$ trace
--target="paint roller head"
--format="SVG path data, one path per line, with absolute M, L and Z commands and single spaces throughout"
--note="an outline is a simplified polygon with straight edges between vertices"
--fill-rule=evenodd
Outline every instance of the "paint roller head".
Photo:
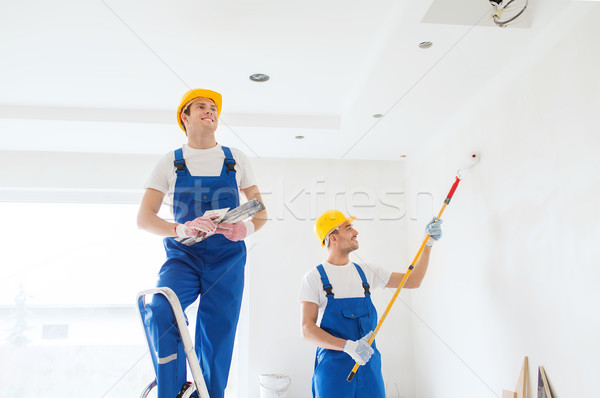
M 463 165 L 460 167 L 457 173 L 458 177 L 461 178 L 461 173 L 463 170 L 471 168 L 479 162 L 481 157 L 479 152 L 470 152 L 468 156 L 465 156 L 466 159 L 463 161 Z
M 480 155 L 478 152 L 474 152 L 470 154 L 469 157 L 465 163 L 467 163 L 460 169 L 467 169 L 472 167 L 480 161 Z

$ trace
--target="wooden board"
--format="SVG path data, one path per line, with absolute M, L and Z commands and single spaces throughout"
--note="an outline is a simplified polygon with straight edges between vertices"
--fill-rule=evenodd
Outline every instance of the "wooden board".
M 528 357 L 526 356 L 525 355 L 523 364 L 516 388 L 517 398 L 527 398 L 527 390 L 528 368 Z
M 540 365 L 538 368 L 538 381 L 537 398 L 552 398 L 552 396 L 549 384 L 546 375 L 544 368 Z
M 505 390 L 503 390 L 502 393 L 502 398 L 517 398 L 517 396 L 516 392 L 509 391 Z

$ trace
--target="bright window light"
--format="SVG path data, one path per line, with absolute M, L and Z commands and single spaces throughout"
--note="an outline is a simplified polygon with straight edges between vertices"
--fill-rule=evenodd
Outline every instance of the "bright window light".
M 5 249 L 0 252 L 0 278 L 4 281 L 5 289 L 0 289 L 0 305 L 12 305 L 21 286 L 27 297 L 27 304 L 34 305 L 82 306 L 87 305 L 123 305 L 135 303 L 136 292 L 155 286 L 157 273 L 164 260 L 164 251 L 161 237 L 139 230 L 136 225 L 137 204 L 20 203 L 0 203 L 0 215 L 3 227 L 0 231 L 0 238 Z
M 136 297 L 138 292 L 155 286 L 157 274 L 165 258 L 162 238 L 138 229 L 135 223 L 139 204 L 51 203 L 30 203 L 0 202 L 0 238 L 3 248 L 0 252 L 0 279 L 3 283 L 0 292 L 0 357 L 7 366 L 0 366 L 4 382 L 0 387 L 0 396 L 32 396 L 59 397 L 80 395 L 81 391 L 94 391 L 95 395 L 106 397 L 138 396 L 154 377 L 151 360 L 136 306 Z M 226 396 L 230 398 L 238 397 L 237 341 Z M 195 324 L 196 304 L 187 311 L 191 326 Z M 150 397 L 156 397 L 156 390 L 152 390 Z M 161 212 L 163 219 L 170 216 Z

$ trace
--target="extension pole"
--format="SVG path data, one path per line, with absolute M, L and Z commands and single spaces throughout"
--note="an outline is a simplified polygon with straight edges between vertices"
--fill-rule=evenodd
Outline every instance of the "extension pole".
M 367 343 L 371 345 L 380 328 L 387 316 L 389 312 L 406 281 L 410 275 L 426 244 L 430 236 L 428 233 L 422 243 L 416 255 L 405 274 L 390 301 Z M 446 207 L 450 202 L 452 197 L 461 179 L 457 176 L 455 181 L 450 190 L 436 218 L 441 218 L 442 215 Z M 351 382 L 360 365 L 357 362 L 348 376 L 347 381 Z

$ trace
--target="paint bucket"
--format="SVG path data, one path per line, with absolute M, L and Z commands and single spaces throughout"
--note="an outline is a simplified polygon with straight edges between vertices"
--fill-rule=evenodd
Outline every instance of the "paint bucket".
M 260 392 L 260 398 L 268 398 L 287 397 L 287 391 L 291 384 L 291 379 L 288 375 L 278 374 L 263 374 L 259 376 Z

